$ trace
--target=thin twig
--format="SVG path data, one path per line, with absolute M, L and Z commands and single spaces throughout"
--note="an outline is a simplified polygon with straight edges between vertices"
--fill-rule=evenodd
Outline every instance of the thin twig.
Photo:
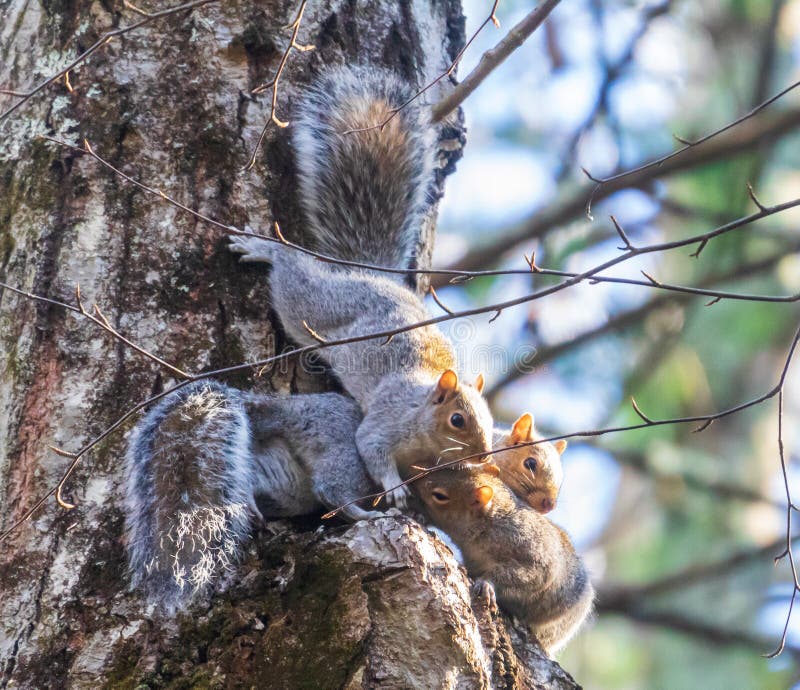
M 800 127 L 800 107 L 771 115 L 764 114 L 750 123 L 749 127 L 743 126 L 701 146 L 693 148 L 682 156 L 671 159 L 659 165 L 605 184 L 599 189 L 593 190 L 595 203 L 625 188 L 647 188 L 656 179 L 729 158 L 776 140 Z M 467 272 L 495 263 L 518 244 L 546 236 L 551 231 L 580 216 L 585 210 L 586 200 L 594 185 L 588 184 L 580 187 L 560 201 L 536 212 L 510 227 L 496 229 L 491 233 L 492 239 L 469 250 L 453 267 Z M 444 275 L 432 278 L 436 288 L 447 281 Z
M 653 299 L 634 309 L 617 314 L 598 327 L 582 332 L 567 340 L 560 341 L 540 348 L 522 358 L 484 394 L 490 402 L 498 395 L 500 391 L 531 371 L 535 365 L 540 367 L 576 347 L 581 346 L 603 335 L 627 328 L 640 322 L 643 317 L 656 310 L 675 304 L 684 303 L 696 293 L 696 289 L 710 293 L 721 292 L 703 287 L 737 279 L 749 277 L 774 268 L 786 255 L 800 250 L 800 242 L 796 242 L 782 250 L 760 260 L 737 266 L 722 274 L 712 274 L 703 278 L 699 288 L 687 288 L 675 292 L 679 294 L 665 294 Z M 800 301 L 800 294 L 787 298 L 793 302 Z M 706 304 L 711 304 L 724 298 L 719 295 Z M 661 288 L 670 292 L 672 287 L 662 283 Z M 628 283 L 628 279 L 620 279 L 619 282 Z
M 453 314 L 454 312 L 442 303 L 435 290 L 433 286 L 429 286 L 429 292 L 432 298 L 437 305 L 444 311 L 448 314 Z
M 626 432 L 661 426 L 702 422 L 721 419 L 761 404 L 779 395 L 781 400 L 787 374 L 800 341 L 800 327 L 798 327 L 786 356 L 778 383 L 771 389 L 760 396 L 715 413 L 663 419 L 653 419 L 645 415 L 634 405 L 644 422 L 640 424 L 584 430 L 528 441 L 489 451 L 484 451 L 439 464 L 418 473 L 397 485 L 383 491 L 368 495 L 339 507 L 336 512 L 353 503 L 370 498 L 378 501 L 397 489 L 407 486 L 432 473 L 432 472 L 464 465 L 487 463 L 493 455 L 550 442 L 575 438 L 592 438 L 614 433 Z M 791 552 L 788 546 L 787 553 Z
M 796 597 L 800 587 L 797 569 L 793 551 L 792 528 L 792 516 L 795 509 L 790 489 L 783 435 L 783 420 L 784 406 L 783 385 L 781 385 L 778 397 L 778 428 L 777 432 L 779 455 L 786 499 L 786 532 L 783 552 L 775 558 L 775 563 L 784 558 L 788 558 L 792 579 L 792 585 L 793 589 L 781 638 L 778 645 L 774 651 L 764 655 L 768 658 L 773 658 L 781 654 L 785 647 L 788 629 Z M 786 375 L 784 370 L 784 380 Z
M 493 71 L 526 41 L 544 21 L 561 0 L 545 0 L 509 31 L 509 32 L 496 46 L 485 53 L 481 58 L 479 63 L 471 73 L 465 77 L 457 87 L 432 108 L 432 120 L 437 123 L 461 105 Z
M 543 275 L 568 278 L 576 278 L 582 274 L 541 268 L 535 264 L 535 254 L 529 259 L 525 257 L 528 269 L 505 269 L 478 271 L 469 271 L 449 269 L 411 269 L 383 266 L 332 257 L 288 241 L 282 234 L 278 225 L 274 225 L 275 236 L 244 230 L 205 215 L 189 207 L 158 189 L 145 184 L 131 177 L 97 154 L 85 139 L 82 147 L 43 134 L 40 138 L 72 150 L 87 154 L 123 179 L 144 191 L 183 211 L 232 235 L 247 236 L 282 244 L 325 262 L 345 266 L 401 275 L 430 275 L 451 277 L 453 284 L 474 278 L 528 274 L 532 271 Z M 624 284 L 658 288 L 664 290 L 726 299 L 776 303 L 800 301 L 800 295 L 767 296 L 710 290 L 659 282 L 656 286 L 650 281 L 594 275 L 592 279 L 597 282 Z M 739 223 L 737 227 L 784 210 L 800 203 L 800 198 L 795 202 L 773 207 L 766 207 L 757 213 L 721 226 L 717 230 Z M 704 236 L 699 236 L 686 244 L 708 241 Z M 632 251 L 639 252 L 637 248 L 631 247 Z
M 194 0 L 175 7 L 148 14 L 139 21 L 131 25 L 106 32 L 93 44 L 65 67 L 26 92 L 13 91 L 9 93 L 22 99 L 0 114 L 0 123 L 32 98 L 51 84 L 63 78 L 76 67 L 85 61 L 94 53 L 113 39 L 136 30 L 158 19 L 187 10 L 191 10 L 220 0 Z
M 494 0 L 489 14 L 462 47 L 445 71 L 432 80 L 397 107 L 391 109 L 388 116 L 384 120 L 365 127 L 346 130 L 343 134 L 349 134 L 369 131 L 375 129 L 383 129 L 400 112 L 444 79 L 452 75 L 467 50 L 487 25 L 492 22 L 499 29 L 500 23 L 496 16 L 496 11 L 500 0 Z
M 592 204 L 597 191 L 605 184 L 622 180 L 630 176 L 658 166 L 690 149 L 700 145 L 713 138 L 733 128 L 751 118 L 788 93 L 800 86 L 800 81 L 797 81 L 758 105 L 742 116 L 718 129 L 694 141 L 680 140 L 686 143 L 683 147 L 666 155 L 632 169 L 604 178 L 597 178 L 584 168 L 584 172 L 590 180 L 597 184 L 591 192 L 586 205 L 586 215 L 589 219 L 593 218 L 591 211 Z
M 273 123 L 280 128 L 288 127 L 289 122 L 280 120 L 277 116 L 278 85 L 292 49 L 302 52 L 313 50 L 316 46 L 298 44 L 297 39 L 307 0 L 302 0 L 296 18 L 287 28 L 292 28 L 292 36 L 281 58 L 276 74 L 271 80 L 252 90 L 252 94 L 258 94 L 268 89 L 272 90 L 270 117 L 264 125 L 247 165 L 243 170 L 248 171 L 252 169 L 256 162 L 257 156 L 267 132 L 269 125 Z
M 163 367 L 179 378 L 191 378 L 192 375 L 169 363 L 125 337 L 110 324 L 97 305 L 94 305 L 95 315 L 85 310 L 80 299 L 80 289 L 76 287 L 76 296 L 77 306 L 22 290 L 4 282 L 0 281 L 0 288 L 6 289 L 29 299 L 49 304 L 63 308 L 87 319 L 115 338 L 140 354 Z

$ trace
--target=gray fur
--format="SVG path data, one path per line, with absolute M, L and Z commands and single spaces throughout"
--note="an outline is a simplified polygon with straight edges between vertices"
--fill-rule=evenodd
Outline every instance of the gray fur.
M 210 380 L 194 383 L 161 400 L 133 430 L 126 457 L 126 527 L 132 584 L 144 588 L 149 598 L 172 612 L 208 584 L 237 557 L 249 537 L 258 506 L 269 506 L 263 517 L 292 517 L 334 508 L 373 492 L 353 440 L 361 416 L 355 402 L 337 394 L 282 396 L 246 394 Z M 343 510 L 343 515 L 355 521 L 381 514 L 350 505 Z
M 276 481 L 259 472 L 259 490 L 275 495 L 280 492 L 286 495 L 288 485 L 297 502 L 289 515 L 300 515 L 324 508 L 344 507 L 343 514 L 354 521 L 380 516 L 381 512 L 364 510 L 357 505 L 344 506 L 354 500 L 375 492 L 376 488 L 369 478 L 354 443 L 355 434 L 361 420 L 361 414 L 357 404 L 351 399 L 336 393 L 278 396 L 245 394 L 244 403 L 251 422 L 256 443 L 263 439 L 270 439 L 281 444 L 282 452 L 292 459 L 293 465 L 287 466 Z M 264 453 L 258 453 L 256 465 L 265 466 Z
M 237 558 L 240 546 L 249 533 L 255 508 L 252 491 L 253 480 L 249 422 L 239 399 L 227 394 L 228 388 L 212 382 L 201 382 L 186 387 L 163 399 L 132 431 L 125 462 L 126 489 L 126 527 L 132 584 L 144 586 L 150 598 L 173 610 L 182 598 L 202 589 L 218 570 Z M 192 426 L 191 433 L 177 433 L 165 438 L 161 433 L 165 422 L 181 418 Z M 201 499 L 188 488 L 192 477 L 202 477 L 203 491 L 213 496 L 212 500 Z M 171 496 L 180 495 L 177 505 L 166 508 L 164 494 L 167 490 Z
M 371 65 L 328 69 L 319 75 L 297 104 L 294 116 L 293 144 L 296 152 L 300 199 L 318 250 L 335 257 L 392 267 L 410 265 L 423 216 L 430 206 L 429 196 L 435 152 L 435 132 L 429 121 L 428 110 L 412 103 L 402 109 L 385 129 L 375 128 L 360 132 L 347 132 L 381 123 L 391 110 L 407 102 L 416 90 L 390 72 Z
M 485 580 L 493 586 L 497 601 L 501 607 L 528 626 L 548 653 L 554 654 L 566 644 L 590 614 L 594 598 L 594 590 L 582 560 L 575 551 L 566 533 L 539 513 L 519 504 L 510 490 L 500 479 L 479 470 L 441 470 L 419 481 L 413 488 L 425 505 L 425 511 L 434 525 L 448 534 L 459 548 L 469 574 L 478 581 Z M 493 492 L 491 502 L 481 510 L 473 497 L 476 488 L 489 485 Z M 446 492 L 450 502 L 440 506 L 433 498 L 434 489 Z
M 364 418 L 357 435 L 358 449 L 372 479 L 386 490 L 397 486 L 402 479 L 392 455 L 421 449 L 417 462 L 431 462 L 454 443 L 445 438 L 440 438 L 430 412 L 430 399 L 439 375 L 446 369 L 456 366 L 453 347 L 434 325 L 398 334 L 388 343 L 378 340 L 361 341 L 322 349 L 318 353 L 332 368 L 346 389 L 362 407 Z M 408 325 L 428 319 L 429 315 L 420 299 L 400 283 L 375 272 L 337 267 L 276 243 L 248 236 L 233 236 L 230 249 L 243 255 L 243 261 L 263 261 L 273 264 L 270 279 L 272 303 L 288 335 L 303 346 L 317 343 L 303 325 L 303 321 L 326 340 L 336 340 Z M 463 412 L 482 433 L 481 447 L 465 448 L 464 455 L 491 449 L 492 419 L 486 402 L 473 386 L 466 384 L 461 386 Z M 428 365 L 432 350 L 443 363 L 438 369 Z M 406 491 L 397 491 L 400 505 L 404 502 Z
M 413 91 L 391 74 L 371 67 L 339 68 L 324 72 L 300 102 L 293 139 L 297 161 L 299 186 L 309 231 L 317 240 L 317 249 L 342 259 L 401 268 L 409 268 L 426 204 L 426 191 L 432 183 L 433 129 L 422 109 L 413 104 L 401 111 L 386 129 L 344 134 L 346 130 L 367 123 L 352 114 L 402 104 Z M 458 405 L 467 422 L 463 432 L 442 429 L 433 409 L 432 398 L 440 375 L 457 366 L 452 345 L 433 325 L 397 334 L 389 343 L 373 340 L 326 348 L 320 352 L 365 414 L 357 435 L 357 447 L 372 479 L 386 490 L 396 487 L 414 463 L 432 463 L 454 446 L 450 436 L 463 436 L 460 452 L 465 455 L 491 449 L 492 418 L 485 402 L 473 385 L 460 385 Z M 317 343 L 302 323 L 329 341 L 407 326 L 430 318 L 420 298 L 403 284 L 402 276 L 324 263 L 285 246 L 247 236 L 233 236 L 229 247 L 246 261 L 272 263 L 271 283 L 272 304 L 291 339 L 308 346 Z M 409 492 L 404 487 L 391 492 L 389 500 L 403 508 Z M 388 160 L 401 162 L 395 168 L 375 163 Z

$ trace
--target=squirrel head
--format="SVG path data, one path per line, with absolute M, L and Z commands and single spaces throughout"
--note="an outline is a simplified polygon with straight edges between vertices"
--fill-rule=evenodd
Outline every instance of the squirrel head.
M 561 455 L 567 447 L 566 440 L 559 440 L 553 443 L 547 442 L 496 453 L 492 458 L 500 470 L 500 476 L 515 494 L 535 510 L 543 514 L 550 512 L 555 507 L 563 478 Z M 505 435 L 495 445 L 495 450 L 536 440 L 533 417 L 529 412 L 518 417 L 509 433 Z
M 445 469 L 434 472 L 412 484 L 412 488 L 424 505 L 429 518 L 437 526 L 449 533 L 453 532 L 458 533 L 468 528 L 471 523 L 482 520 L 498 511 L 507 510 L 512 511 L 516 509 L 513 497 L 498 476 L 499 471 L 496 465 L 488 464 L 458 469 Z
M 493 420 L 487 404 L 481 394 L 484 384 L 483 376 L 479 375 L 474 384 L 461 383 L 453 370 L 447 370 L 441 375 L 429 396 L 429 407 L 432 411 L 433 432 L 438 442 L 442 443 L 442 448 L 434 449 L 437 454 L 449 449 L 451 453 L 458 451 L 461 456 L 471 455 L 492 450 Z M 451 459 L 458 456 L 447 454 L 444 459 Z

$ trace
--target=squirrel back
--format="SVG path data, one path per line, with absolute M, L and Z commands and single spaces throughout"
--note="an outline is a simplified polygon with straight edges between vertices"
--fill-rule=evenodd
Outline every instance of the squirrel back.
M 318 75 L 298 103 L 294 120 L 293 144 L 296 152 L 300 198 L 318 251 L 339 258 L 377 265 L 404 268 L 411 264 L 424 215 L 428 208 L 435 150 L 434 131 L 426 111 L 414 102 L 405 105 L 415 93 L 411 87 L 391 72 L 374 66 L 354 66 L 329 69 Z M 396 112 L 385 126 L 379 126 Z
M 403 508 L 409 491 L 400 481 L 413 465 L 434 463 L 446 452 L 448 459 L 491 450 L 493 421 L 482 392 L 483 378 L 478 376 L 474 385 L 458 378 L 455 348 L 435 325 L 413 327 L 430 318 L 422 300 L 399 275 L 325 262 L 276 242 L 240 235 L 231 238 L 231 250 L 242 255 L 242 261 L 271 263 L 270 282 L 272 305 L 289 337 L 301 344 L 317 344 L 319 339 L 346 341 L 319 352 L 364 413 L 355 440 L 370 478 L 390 493 L 387 501 Z M 396 268 L 410 266 L 433 179 L 432 168 L 436 130 L 422 106 L 409 102 L 414 89 L 390 72 L 373 67 L 339 67 L 321 72 L 298 103 L 294 118 L 293 140 L 300 198 L 304 207 L 305 223 L 319 250 L 342 259 Z M 357 337 L 389 330 L 398 331 L 384 341 Z
M 563 478 L 561 456 L 568 445 L 564 439 L 554 443 L 546 442 L 496 453 L 492 458 L 500 471 L 500 477 L 519 498 L 535 510 L 543 514 L 547 513 L 555 508 Z M 517 419 L 510 430 L 494 428 L 493 447 L 496 450 L 536 440 L 532 415 L 526 412 Z

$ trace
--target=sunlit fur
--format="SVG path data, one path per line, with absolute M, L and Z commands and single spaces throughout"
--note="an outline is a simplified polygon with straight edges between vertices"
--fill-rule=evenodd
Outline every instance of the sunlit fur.
M 563 470 L 559 448 L 563 448 L 550 442 L 533 445 L 495 453 L 492 458 L 500 470 L 500 477 L 514 492 L 520 498 L 532 508 L 544 514 L 555 508 L 563 479 Z M 493 448 L 499 449 L 537 439 L 532 423 L 527 434 L 524 427 L 511 429 L 495 429 Z M 525 462 L 532 457 L 536 464 L 536 469 L 532 472 Z
M 447 534 L 459 548 L 470 576 L 477 580 L 485 580 L 493 585 L 499 605 L 529 627 L 547 652 L 552 655 L 562 648 L 575 633 L 590 613 L 594 596 L 594 592 L 581 558 L 576 554 L 567 534 L 539 513 L 520 505 L 504 482 L 495 474 L 479 469 L 446 470 L 436 472 L 416 482 L 413 487 L 432 523 Z
M 303 94 L 295 110 L 292 142 L 296 153 L 299 194 L 317 249 L 334 257 L 389 266 L 408 266 L 413 256 L 423 216 L 430 205 L 429 197 L 434 159 L 435 131 L 429 122 L 428 111 L 413 104 L 403 109 L 383 127 L 372 127 L 387 119 L 395 108 L 407 102 L 415 90 L 391 72 L 371 65 L 329 69 L 319 74 Z
M 255 511 L 249 423 L 240 401 L 213 384 L 197 384 L 184 388 L 163 400 L 133 429 L 126 457 L 126 526 L 130 567 L 134 585 L 143 585 L 150 598 L 173 610 L 182 598 L 188 598 L 209 583 L 214 576 L 238 556 L 240 546 L 248 536 Z
M 356 402 L 337 394 L 283 396 L 250 394 L 211 381 L 194 383 L 165 398 L 145 416 L 132 432 L 126 459 L 126 528 L 132 585 L 142 587 L 151 601 L 158 602 L 168 613 L 187 603 L 237 559 L 259 511 L 266 517 L 290 517 L 336 508 L 375 491 L 359 458 L 354 439 L 361 416 Z M 348 505 L 341 515 L 354 521 L 379 515 L 355 505 Z
M 378 123 L 415 90 L 390 73 L 371 66 L 367 69 L 338 67 L 321 73 L 300 100 L 293 123 L 293 142 L 297 162 L 299 195 L 305 211 L 305 235 L 314 238 L 314 247 L 343 259 L 398 268 L 410 268 L 432 184 L 435 131 L 422 107 L 414 101 L 383 129 L 344 133 Z M 477 387 L 460 382 L 454 388 L 458 396 L 441 404 L 433 393 L 445 372 L 458 369 L 453 346 L 434 325 L 395 334 L 391 339 L 373 339 L 324 348 L 319 352 L 366 415 L 357 433 L 357 446 L 371 478 L 386 490 L 397 486 L 413 464 L 436 462 L 443 452 L 451 459 L 491 448 L 492 420 Z M 272 263 L 270 282 L 272 304 L 290 338 L 303 345 L 319 344 L 306 326 L 328 341 L 405 327 L 431 318 L 420 298 L 407 286 L 406 276 L 326 263 L 282 245 L 244 236 L 231 238 L 231 250 L 242 255 L 242 261 Z M 468 425 L 462 430 L 452 429 L 445 420 L 454 409 L 463 409 Z M 400 487 L 388 499 L 403 508 L 408 491 Z

